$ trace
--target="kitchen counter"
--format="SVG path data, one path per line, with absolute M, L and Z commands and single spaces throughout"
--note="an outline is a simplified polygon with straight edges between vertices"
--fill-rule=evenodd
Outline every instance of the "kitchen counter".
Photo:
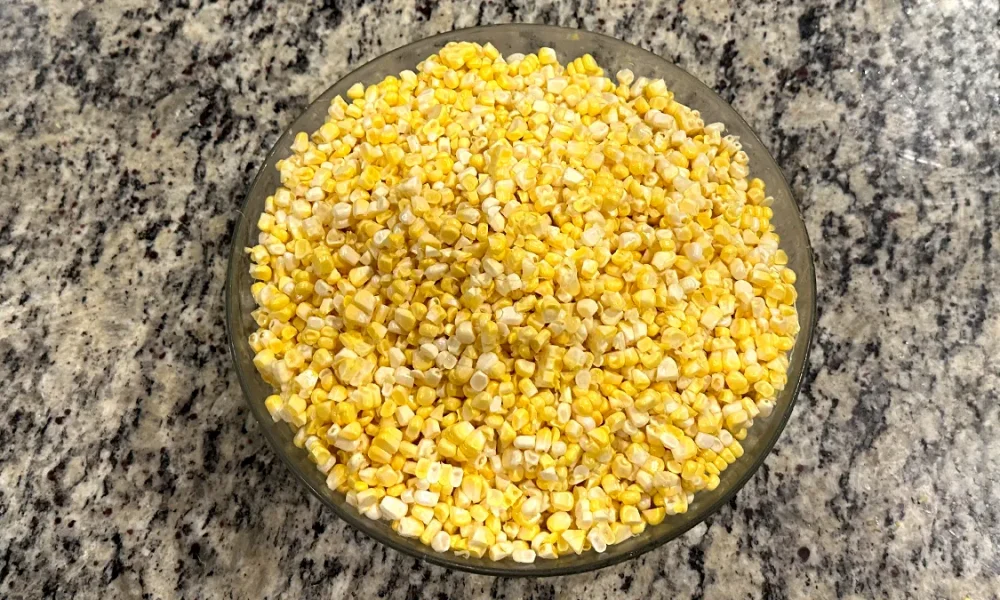
M 0 3 L 0 283 L 0 378 L 7 386 L 0 405 L 0 596 L 200 598 L 354 597 L 419 598 L 998 598 L 1000 561 L 1000 433 L 996 349 L 1000 343 L 1000 139 L 1000 13 L 996 2 L 740 2 L 490 2 L 470 9 L 464 2 L 382 1 L 311 10 L 283 2 L 188 2 L 176 9 L 128 0 L 96 4 L 16 1 Z M 345 526 L 298 485 L 267 445 L 246 407 L 227 351 L 221 299 L 230 234 L 245 189 L 279 132 L 322 90 L 354 67 L 404 43 L 447 29 L 507 21 L 536 21 L 590 29 L 627 39 L 678 63 L 732 101 L 781 163 L 804 214 L 817 258 L 819 319 L 808 373 L 794 414 L 767 463 L 728 506 L 680 539 L 632 561 L 594 573 L 555 579 L 508 581 L 447 571 L 393 552 Z

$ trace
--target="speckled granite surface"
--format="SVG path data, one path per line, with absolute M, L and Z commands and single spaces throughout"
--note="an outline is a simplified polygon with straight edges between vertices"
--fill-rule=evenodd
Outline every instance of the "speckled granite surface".
M 1000 461 L 998 384 L 1000 217 L 1000 12 L 996 0 L 738 3 L 588 1 L 547 4 L 391 1 L 304 10 L 287 2 L 147 2 L 112 0 L 96 4 L 7 0 L 0 7 L 0 379 L 6 386 L 0 406 L 0 597 L 355 597 L 732 598 L 997 598 L 1000 591 Z M 818 257 L 820 319 L 810 372 L 797 410 L 767 464 L 727 508 L 679 541 L 625 564 L 591 574 L 558 579 L 503 581 L 424 566 L 348 529 L 294 483 L 248 417 L 225 347 L 221 294 L 229 232 L 244 189 L 276 135 L 313 97 L 350 68 L 404 43 L 446 29 L 515 19 L 579 26 L 622 37 L 673 59 L 731 100 L 774 152 L 800 200 Z

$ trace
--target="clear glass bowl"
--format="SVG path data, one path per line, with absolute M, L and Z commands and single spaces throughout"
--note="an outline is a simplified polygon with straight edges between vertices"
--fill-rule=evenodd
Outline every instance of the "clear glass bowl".
M 724 100 L 686 71 L 649 52 L 619 40 L 586 31 L 539 25 L 514 24 L 472 28 L 441 34 L 401 47 L 365 64 L 326 90 L 281 135 L 252 183 L 234 231 L 226 284 L 226 322 L 232 356 L 247 402 L 270 445 L 303 484 L 342 519 L 373 538 L 397 550 L 438 565 L 478 573 L 502 576 L 545 576 L 577 573 L 605 567 L 637 556 L 679 536 L 711 515 L 736 494 L 763 462 L 787 422 L 800 387 L 816 318 L 814 265 L 807 231 L 780 169 L 749 126 Z M 451 41 L 490 42 L 504 54 L 536 52 L 541 46 L 553 47 L 563 62 L 590 52 L 609 74 L 628 67 L 638 76 L 664 79 L 678 101 L 701 112 L 706 123 L 724 122 L 728 133 L 738 135 L 750 160 L 751 175 L 763 179 L 773 199 L 774 223 L 791 266 L 797 274 L 798 307 L 801 330 L 791 355 L 787 387 L 780 393 L 772 416 L 756 420 L 743 444 L 746 454 L 721 475 L 721 484 L 714 490 L 697 493 L 687 513 L 671 517 L 621 544 L 609 546 L 604 553 L 590 552 L 527 564 L 460 557 L 452 553 L 436 553 L 418 541 L 398 536 L 385 521 L 371 521 L 346 504 L 343 495 L 327 488 L 323 474 L 308 460 L 306 452 L 293 446 L 293 434 L 285 422 L 273 423 L 263 403 L 271 391 L 255 370 L 247 337 L 257 328 L 249 315 L 256 306 L 250 292 L 249 259 L 242 249 L 256 244 L 256 222 L 266 199 L 280 184 L 275 162 L 290 155 L 290 146 L 297 131 L 315 132 L 324 121 L 330 101 L 357 82 L 368 84 L 410 68 Z

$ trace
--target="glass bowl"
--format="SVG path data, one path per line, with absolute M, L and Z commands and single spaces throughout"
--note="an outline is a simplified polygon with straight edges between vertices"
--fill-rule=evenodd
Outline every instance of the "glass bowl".
M 424 39 L 387 53 L 352 72 L 321 94 L 280 136 L 251 185 L 234 230 L 226 286 L 226 321 L 231 351 L 244 395 L 268 442 L 301 483 L 346 522 L 384 544 L 412 556 L 444 567 L 497 576 L 552 576 L 594 570 L 633 558 L 683 534 L 727 503 L 762 464 L 788 420 L 802 380 L 816 318 L 814 265 L 807 231 L 782 172 L 749 126 L 723 99 L 687 72 L 654 54 L 614 38 L 585 31 L 539 25 L 512 24 L 458 30 Z M 324 475 L 308 460 L 306 451 L 293 446 L 293 433 L 285 422 L 273 423 L 263 401 L 272 392 L 256 371 L 247 337 L 257 328 L 249 315 L 256 306 L 250 292 L 249 259 L 242 249 L 256 244 L 256 221 L 268 196 L 281 184 L 274 163 L 289 156 L 294 136 L 300 131 L 315 132 L 324 121 L 330 101 L 357 82 L 368 84 L 410 68 L 451 41 L 490 42 L 504 54 L 533 52 L 544 46 L 555 48 L 562 63 L 589 52 L 609 74 L 629 67 L 638 77 L 663 78 L 679 102 L 700 111 L 706 123 L 723 122 L 730 134 L 738 135 L 750 160 L 751 175 L 763 179 L 773 200 L 773 220 L 791 267 L 799 275 L 796 284 L 801 331 L 790 356 L 787 387 L 779 394 L 774 412 L 767 418 L 757 418 L 744 443 L 745 454 L 723 473 L 717 489 L 697 493 L 686 514 L 673 516 L 622 543 L 609 546 L 604 553 L 589 552 L 552 559 L 539 559 L 530 564 L 460 557 L 450 552 L 437 553 L 418 541 L 398 536 L 386 522 L 367 519 L 346 503 L 343 495 L 326 487 Z

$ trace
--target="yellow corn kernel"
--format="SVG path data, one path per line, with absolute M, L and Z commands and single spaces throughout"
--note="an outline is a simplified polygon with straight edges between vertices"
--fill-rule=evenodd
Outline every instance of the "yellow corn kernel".
M 771 413 L 777 392 L 787 384 L 788 358 L 798 332 L 796 277 L 773 229 L 774 212 L 762 181 L 749 177 L 748 159 L 736 140 L 676 101 L 664 82 L 621 71 L 613 81 L 590 54 L 561 65 L 551 48 L 506 61 L 492 45 L 452 42 L 414 68 L 371 85 L 356 84 L 330 104 L 327 121 L 316 132 L 296 134 L 291 157 L 277 162 L 281 182 L 257 219 L 260 240 L 248 253 L 257 328 L 251 337 L 255 368 L 277 391 L 264 401 L 269 414 L 296 428 L 295 442 L 365 514 L 382 500 L 397 532 L 443 551 L 527 562 L 619 542 L 688 509 L 689 494 L 719 486 L 721 472 L 741 457 L 748 424 Z

